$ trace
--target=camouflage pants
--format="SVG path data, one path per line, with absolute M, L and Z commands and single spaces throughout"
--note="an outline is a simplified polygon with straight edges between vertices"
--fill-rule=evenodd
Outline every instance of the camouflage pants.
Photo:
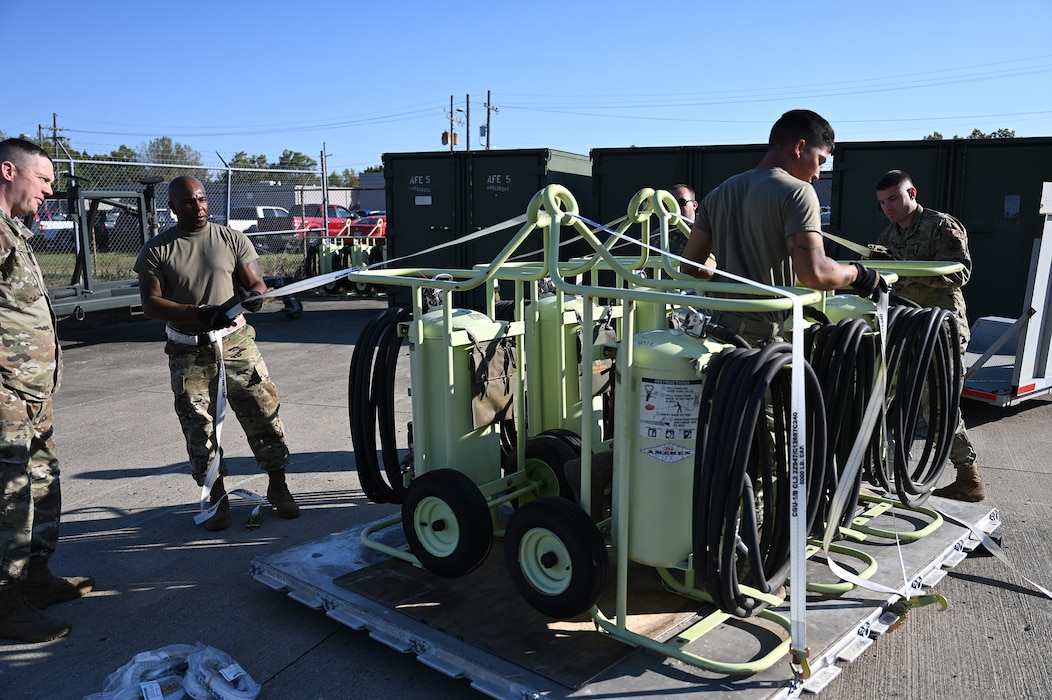
M 957 416 L 958 421 L 952 442 L 949 458 L 952 465 L 956 468 L 963 468 L 968 467 L 974 464 L 976 460 L 976 454 L 969 438 L 967 434 L 963 417 L 959 410 Z
M 246 325 L 222 338 L 228 403 L 244 430 L 251 450 L 260 468 L 265 471 L 283 470 L 288 466 L 290 458 L 279 413 L 279 401 L 276 388 L 254 341 L 255 333 L 251 326 Z M 214 347 L 210 345 L 190 346 L 170 340 L 166 344 L 175 408 L 185 438 L 192 476 L 198 484 L 202 485 L 217 448 L 214 434 L 215 402 L 218 386 L 218 365 Z M 226 464 L 221 459 L 219 475 L 227 474 Z
M 20 578 L 24 567 L 31 556 L 47 559 L 54 553 L 58 541 L 61 508 L 60 471 L 56 455 L 52 421 L 52 404 L 50 399 L 42 402 L 28 401 L 6 387 L 0 386 L 0 469 L 3 481 L 3 492 L 0 498 L 0 583 Z

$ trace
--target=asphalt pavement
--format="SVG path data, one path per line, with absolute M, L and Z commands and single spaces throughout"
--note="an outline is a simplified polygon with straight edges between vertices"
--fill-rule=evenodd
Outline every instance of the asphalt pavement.
M 88 597 L 50 609 L 73 623 L 70 636 L 34 646 L 0 643 L 0 697 L 10 700 L 79 698 L 102 690 L 107 676 L 138 653 L 173 644 L 203 643 L 229 653 L 262 687 L 261 698 L 324 699 L 395 697 L 434 698 L 482 698 L 465 680 L 453 679 L 263 585 L 250 577 L 250 561 L 389 515 L 393 506 L 371 504 L 363 495 L 354 469 L 347 410 L 347 374 L 353 346 L 363 325 L 387 305 L 383 300 L 307 297 L 302 317 L 291 321 L 274 302 L 252 318 L 263 355 L 278 386 L 293 462 L 288 481 L 303 510 L 300 519 L 285 522 L 265 505 L 262 527 L 248 530 L 244 524 L 251 505 L 234 500 L 230 529 L 212 534 L 193 523 L 199 490 L 190 477 L 170 392 L 160 323 L 142 317 L 90 316 L 84 322 L 62 321 L 60 335 L 65 353 L 65 376 L 54 405 L 64 493 L 62 539 L 51 568 L 58 574 L 94 575 L 97 588 Z M 822 698 L 1052 698 L 1052 675 L 1045 654 L 1052 646 L 1052 601 L 1035 592 L 1024 576 L 1052 589 L 1052 400 L 1035 399 L 1008 410 L 967 402 L 964 412 L 988 487 L 988 502 L 1000 512 L 1005 550 L 1016 570 L 989 556 L 973 555 L 953 569 L 935 590 L 950 600 L 948 611 L 926 608 L 910 611 L 905 624 L 881 637 L 820 694 Z M 231 472 L 227 486 L 265 493 L 266 477 L 255 465 L 239 425 L 231 419 L 224 427 L 224 446 Z

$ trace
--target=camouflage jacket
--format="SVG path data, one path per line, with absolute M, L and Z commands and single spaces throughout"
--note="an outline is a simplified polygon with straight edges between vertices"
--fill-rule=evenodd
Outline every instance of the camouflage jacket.
M 15 219 L 0 210 L 0 375 L 3 385 L 31 401 L 42 401 L 50 398 L 60 381 L 61 367 L 61 351 L 57 339 L 54 316 L 43 276 L 27 238 L 33 235 L 20 220 Z
M 968 332 L 966 307 L 961 287 L 967 283 L 973 268 L 968 248 L 967 232 L 964 226 L 952 216 L 918 206 L 909 229 L 902 230 L 894 223 L 888 225 L 880 235 L 877 242 L 885 246 L 893 257 L 905 260 L 960 262 L 965 267 L 962 271 L 949 275 L 925 277 L 900 277 L 892 292 L 924 306 L 936 306 L 953 311 L 963 331 Z

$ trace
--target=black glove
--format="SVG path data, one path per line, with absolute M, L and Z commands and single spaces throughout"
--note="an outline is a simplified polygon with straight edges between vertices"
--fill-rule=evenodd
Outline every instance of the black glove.
M 876 270 L 864 266 L 857 262 L 852 264 L 856 267 L 857 273 L 856 280 L 849 286 L 860 296 L 867 297 L 871 297 L 875 295 L 879 292 L 888 292 L 888 287 L 886 282 Z
M 243 309 L 246 311 L 254 313 L 260 311 L 263 305 L 264 299 L 260 292 L 254 290 L 250 290 L 243 293 L 243 297 L 240 303 Z
M 210 330 L 220 330 L 235 325 L 236 321 L 228 317 L 224 311 L 218 306 L 200 306 L 197 310 L 197 314 L 198 320 Z

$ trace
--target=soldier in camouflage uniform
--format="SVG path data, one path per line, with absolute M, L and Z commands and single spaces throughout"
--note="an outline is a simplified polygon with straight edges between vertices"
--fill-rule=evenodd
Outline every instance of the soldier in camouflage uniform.
M 929 277 L 902 277 L 894 288 L 895 293 L 924 307 L 936 306 L 953 311 L 960 332 L 962 356 L 967 346 L 970 335 L 964 298 L 961 288 L 969 279 L 972 268 L 965 227 L 952 216 L 922 207 L 916 199 L 917 191 L 909 175 L 902 170 L 892 170 L 883 176 L 875 186 L 878 202 L 890 222 L 878 238 L 878 244 L 885 246 L 892 257 L 907 260 L 949 261 L 962 263 L 963 271 L 949 275 Z M 976 455 L 966 431 L 962 416 L 958 415 L 958 422 L 951 449 L 950 459 L 956 470 L 956 479 L 951 485 L 934 490 L 934 495 L 970 502 L 982 501 L 985 496 L 985 489 L 976 465 Z
M 33 143 L 18 138 L 0 141 L 0 382 L 0 469 L 4 485 L 0 498 L 0 638 L 32 643 L 51 640 L 68 634 L 72 625 L 39 611 L 53 603 L 75 599 L 91 591 L 95 582 L 89 577 L 62 578 L 51 575 L 49 564 L 58 544 L 61 509 L 60 473 L 52 424 L 52 395 L 61 380 L 61 350 L 57 340 L 54 317 L 43 276 L 28 241 L 33 234 L 17 217 L 33 215 L 51 192 L 55 169 L 47 153 Z
M 169 204 L 179 223 L 149 241 L 140 252 L 134 268 L 138 275 L 143 310 L 147 315 L 167 321 L 167 352 L 177 415 L 184 435 L 193 478 L 199 485 L 209 487 L 209 502 L 216 510 L 203 524 L 211 531 L 226 529 L 229 523 L 229 503 L 224 484 L 227 468 L 216 438 L 216 411 L 220 361 L 225 370 L 226 397 L 244 430 L 259 467 L 269 475 L 267 499 L 282 518 L 298 518 L 299 509 L 285 482 L 285 471 L 290 461 L 279 411 L 277 391 L 255 343 L 255 331 L 240 314 L 229 318 L 223 305 L 244 289 L 248 295 L 239 302 L 246 311 L 258 311 L 263 304 L 262 294 L 266 291 L 255 249 L 244 234 L 208 221 L 208 198 L 199 180 L 185 176 L 174 179 L 169 187 Z M 220 459 L 214 482 L 207 484 L 208 471 L 218 452 Z

